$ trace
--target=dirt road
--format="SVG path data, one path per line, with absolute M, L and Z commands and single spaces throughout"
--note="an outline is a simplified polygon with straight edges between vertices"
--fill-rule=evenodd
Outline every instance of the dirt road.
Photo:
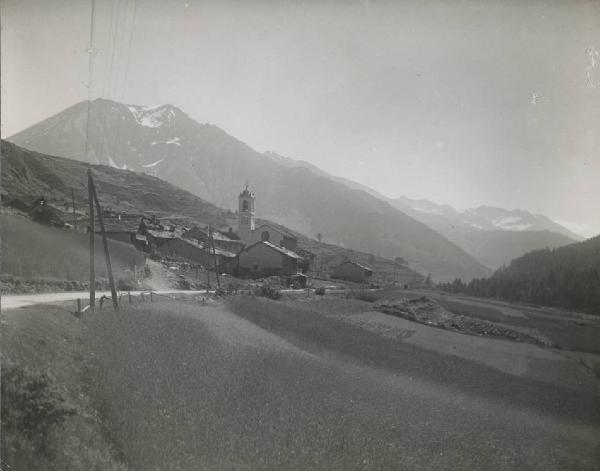
M 2 309 L 13 309 L 38 304 L 44 304 L 68 301 L 73 301 L 77 299 L 87 300 L 89 297 L 89 291 L 76 291 L 74 292 L 39 293 L 12 295 L 1 295 L 0 300 Z M 158 295 L 185 294 L 193 295 L 206 293 L 206 291 L 176 290 L 156 290 L 152 292 Z M 104 296 L 111 297 L 110 291 L 96 291 L 96 299 Z M 149 294 L 149 291 L 133 291 L 129 292 L 133 296 L 139 296 L 140 293 Z

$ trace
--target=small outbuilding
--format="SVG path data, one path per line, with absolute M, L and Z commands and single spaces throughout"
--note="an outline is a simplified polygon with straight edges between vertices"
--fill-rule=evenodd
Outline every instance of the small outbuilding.
M 352 281 L 360 283 L 367 283 L 372 275 L 372 269 L 353 261 L 346 261 L 332 269 L 331 278 L 339 279 L 348 281 Z

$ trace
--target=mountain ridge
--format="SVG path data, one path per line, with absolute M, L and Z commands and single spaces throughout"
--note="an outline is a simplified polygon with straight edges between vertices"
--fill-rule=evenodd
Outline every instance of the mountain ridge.
M 159 177 L 220 207 L 234 209 L 237 204 L 236 196 L 245 182 L 250 182 L 257 196 L 257 217 L 271 220 L 311 237 L 322 234 L 323 241 L 393 259 L 400 256 L 417 265 L 422 272 L 431 273 L 434 279 L 445 280 L 458 276 L 468 279 L 487 275 L 491 271 L 462 249 L 422 223 L 361 189 L 352 189 L 340 182 L 335 182 L 313 169 L 291 166 L 274 155 L 264 155 L 214 125 L 197 123 L 181 110 L 170 105 L 149 108 L 98 99 L 91 102 L 79 103 L 9 138 L 13 142 L 39 152 L 144 172 Z M 88 104 L 90 109 L 89 154 L 84 156 Z

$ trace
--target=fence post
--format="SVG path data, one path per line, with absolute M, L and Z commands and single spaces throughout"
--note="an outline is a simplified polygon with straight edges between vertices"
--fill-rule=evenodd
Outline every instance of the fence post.
M 129 304 L 130 304 L 132 303 L 131 294 L 129 290 L 128 292 L 128 296 Z
M 150 291 L 150 301 L 153 302 L 153 293 L 154 292 Z
M 81 314 L 81 299 L 77 298 L 79 299 L 76 299 L 77 312 L 79 314 Z

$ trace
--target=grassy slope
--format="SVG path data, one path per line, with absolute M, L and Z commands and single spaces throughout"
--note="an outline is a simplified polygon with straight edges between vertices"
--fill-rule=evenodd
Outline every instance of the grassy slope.
M 94 376 L 89 353 L 83 341 L 84 328 L 81 322 L 62 308 L 54 306 L 35 306 L 2 313 L 1 333 L 2 339 L 2 430 L 1 438 L 2 458 L 2 469 L 15 470 L 81 471 L 96 469 L 110 471 L 126 471 L 125 467 L 117 461 L 115 451 L 108 441 L 101 418 L 96 412 L 90 401 L 90 378 Z M 56 415 L 68 410 L 62 421 L 54 422 Z
M 87 234 L 44 226 L 19 216 L 0 215 L 0 229 L 2 248 L 2 260 L 1 273 L 26 278 L 48 278 L 61 280 L 82 281 L 89 279 L 89 239 Z M 140 267 L 144 265 L 144 255 L 131 246 L 117 241 L 109 241 L 112 265 L 115 279 L 125 275 L 126 270 L 132 269 L 134 264 Z M 98 278 L 106 278 L 107 274 L 101 237 L 96 237 L 96 273 Z
M 260 327 L 231 314 L 221 307 L 174 303 L 131 306 L 119 313 L 104 311 L 101 316 L 87 315 L 82 320 L 41 307 L 16 311 L 3 323 L 3 336 L 12 338 L 8 351 L 14 359 L 47 367 L 63 387 L 67 399 L 82 391 L 104 420 L 118 454 L 132 469 L 472 469 L 593 469 L 590 444 L 565 428 L 531 423 L 532 412 L 504 407 L 503 397 L 516 404 L 529 393 L 536 397 L 536 409 L 559 414 L 577 405 L 577 415 L 586 423 L 597 423 L 598 417 L 588 413 L 592 398 L 574 393 L 570 400 L 557 396 L 557 388 L 531 383 L 391 340 L 321 315 L 322 311 L 342 313 L 360 312 L 366 305 L 354 300 L 325 299 L 301 305 L 243 297 L 236 300 L 231 308 Z M 60 429 L 59 456 L 69 455 L 68 446 L 77 429 Z M 470 407 L 481 392 L 487 393 L 487 407 L 478 412 Z M 82 372 L 85 388 L 74 382 L 73 372 L 81 371 L 82 361 L 89 373 Z M 464 403 L 453 391 L 459 385 L 471 394 Z M 513 414 L 517 423 L 514 427 L 504 421 L 504 416 Z M 89 462 L 68 469 L 92 469 Z M 80 449 L 90 449 L 85 438 Z M 426 376 L 436 383 L 421 381 Z

